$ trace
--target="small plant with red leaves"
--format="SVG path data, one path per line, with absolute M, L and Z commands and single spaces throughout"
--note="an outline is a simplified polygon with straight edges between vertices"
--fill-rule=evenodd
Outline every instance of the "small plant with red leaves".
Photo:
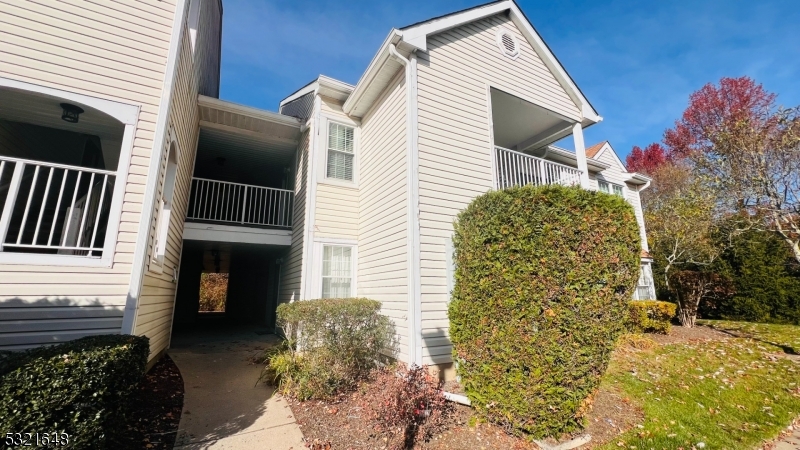
M 444 420 L 451 411 L 451 406 L 445 399 L 441 382 L 429 372 L 427 366 L 412 365 L 409 369 L 404 364 L 376 371 L 374 382 L 370 383 L 364 395 L 364 408 L 369 418 L 376 423 L 376 429 L 387 438 L 387 448 L 400 449 L 412 449 L 416 443 L 429 440 L 444 427 Z

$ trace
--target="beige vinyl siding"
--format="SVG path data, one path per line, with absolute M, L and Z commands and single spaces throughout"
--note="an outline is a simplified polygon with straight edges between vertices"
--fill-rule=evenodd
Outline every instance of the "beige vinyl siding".
M 421 290 L 422 362 L 426 364 L 445 364 L 451 362 L 451 345 L 448 337 L 447 242 L 452 236 L 453 220 L 475 197 L 492 189 L 491 156 L 492 146 L 489 119 L 490 107 L 488 89 L 492 86 L 532 102 L 575 120 L 581 117 L 578 109 L 513 23 L 505 15 L 497 15 L 434 35 L 428 39 L 429 52 L 418 55 L 420 249 Z M 495 40 L 496 32 L 501 26 L 514 34 L 520 44 L 521 54 L 517 60 L 512 60 L 500 53 Z
M 320 237 L 350 239 L 358 239 L 359 203 L 359 189 L 352 187 L 325 183 L 327 155 L 327 125 L 323 125 L 318 136 L 322 145 L 318 147 L 320 151 L 318 165 L 318 182 L 316 188 L 316 205 L 315 210 L 314 233 L 315 238 Z M 342 111 L 341 104 L 334 99 L 320 96 L 320 110 L 334 121 L 340 120 L 347 125 L 350 121 Z M 359 142 L 357 138 L 356 143 L 356 158 L 359 159 Z M 354 173 L 354 177 L 360 175 Z
M 315 222 L 315 237 L 324 237 L 348 239 L 357 239 L 359 232 L 358 228 L 359 214 L 359 190 L 354 188 L 333 185 L 322 182 L 317 184 Z
M 201 0 L 200 15 L 196 41 L 195 62 L 196 73 L 198 78 L 199 94 L 217 98 L 219 97 L 222 20 L 222 0 Z
M 279 303 L 287 303 L 291 301 L 300 299 L 300 290 L 302 279 L 303 258 L 304 248 L 306 204 L 309 170 L 309 153 L 313 128 L 309 127 L 301 136 L 297 151 L 297 161 L 294 180 L 294 201 L 292 225 L 292 242 L 281 267 L 281 273 L 279 299 Z
M 16 344 L 15 348 L 62 341 L 90 334 L 119 333 L 129 285 L 132 262 L 151 152 L 175 8 L 174 0 L 99 2 L 52 0 L 30 1 L 0 0 L 0 77 L 140 106 L 141 110 L 134 134 L 133 147 L 127 180 L 116 181 L 126 184 L 121 219 L 111 268 L 100 268 L 24 265 L 0 265 L 0 347 Z
M 147 335 L 150 339 L 151 359 L 167 348 L 170 338 L 175 296 L 177 285 L 173 280 L 173 271 L 180 267 L 184 221 L 187 209 L 199 133 L 197 105 L 197 80 L 194 70 L 188 28 L 184 27 L 181 38 L 181 46 L 176 69 L 177 73 L 172 97 L 168 128 L 173 133 L 178 151 L 178 158 L 172 209 L 161 275 L 150 270 L 157 225 L 166 169 L 168 153 L 172 141 L 165 142 L 161 161 L 154 216 L 150 226 L 147 259 L 148 269 L 145 270 L 134 334 L 139 335 Z
M 580 110 L 575 104 L 513 22 L 503 13 L 434 35 L 428 38 L 430 71 L 429 76 L 438 76 L 442 82 L 439 86 L 442 98 L 450 102 L 457 108 L 476 96 L 484 97 L 488 83 L 503 91 L 534 103 L 576 121 L 581 119 Z M 496 33 L 503 27 L 515 36 L 520 46 L 520 55 L 515 61 L 501 53 L 496 43 Z
M 404 72 L 400 71 L 369 112 L 364 116 L 361 127 L 360 158 L 360 177 L 358 255 L 358 296 L 382 301 L 382 313 L 391 318 L 395 326 L 399 345 L 398 359 L 408 362 L 408 268 L 407 233 L 408 218 L 407 209 L 407 174 L 405 81 Z

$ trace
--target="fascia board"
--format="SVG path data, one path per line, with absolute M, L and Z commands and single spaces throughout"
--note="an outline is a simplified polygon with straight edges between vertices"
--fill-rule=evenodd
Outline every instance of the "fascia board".
M 318 83 L 319 79 L 318 79 L 311 82 L 307 85 L 297 91 L 289 96 L 280 101 L 279 108 L 285 104 L 297 99 L 311 92 L 315 92 L 318 88 Z
M 349 114 L 360 100 L 367 89 L 383 67 L 386 61 L 389 57 L 389 46 L 398 42 L 402 39 L 402 33 L 396 29 L 392 29 L 384 41 L 379 50 L 373 58 L 366 70 L 359 80 L 349 97 L 344 103 L 342 107 L 344 113 Z
M 318 79 L 318 85 L 317 94 L 329 97 L 335 98 L 338 100 L 346 100 L 354 89 L 354 86 L 336 79 L 322 75 Z
M 490 4 L 483 7 L 478 7 L 464 12 L 428 22 L 409 28 L 402 30 L 403 41 L 421 51 L 427 51 L 427 38 L 429 35 L 439 33 L 455 27 L 491 16 L 502 12 L 509 9 L 513 6 L 513 2 L 508 1 Z

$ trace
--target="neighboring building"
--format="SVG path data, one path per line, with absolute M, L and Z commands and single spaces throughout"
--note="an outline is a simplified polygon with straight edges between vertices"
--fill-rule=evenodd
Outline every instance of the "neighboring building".
M 627 171 L 607 142 L 585 149 L 582 129 L 602 120 L 513 1 L 499 1 L 391 31 L 356 86 L 321 76 L 282 101 L 276 113 L 218 100 L 222 6 L 219 0 L 148 0 L 77 6 L 54 0 L 47 7 L 27 2 L 0 6 L 4 39 L 0 59 L 0 348 L 17 349 L 102 333 L 144 334 L 151 338 L 151 361 L 168 348 L 173 328 L 206 323 L 218 316 L 197 312 L 201 273 L 229 273 L 225 320 L 274 328 L 276 303 L 323 297 L 367 297 L 379 300 L 397 328 L 401 361 L 447 366 L 451 363 L 447 308 L 452 281 L 452 220 L 473 198 L 488 191 L 520 184 L 575 184 L 624 196 L 635 207 L 643 239 L 642 277 L 636 298 L 654 297 L 639 195 L 650 179 Z M 572 134 L 575 153 L 550 145 Z

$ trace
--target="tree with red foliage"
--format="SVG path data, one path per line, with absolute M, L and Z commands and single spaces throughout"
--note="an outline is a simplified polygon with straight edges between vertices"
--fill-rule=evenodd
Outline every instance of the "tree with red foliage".
M 653 143 L 642 149 L 638 146 L 634 146 L 631 152 L 626 158 L 626 166 L 628 171 L 641 173 L 649 175 L 653 175 L 657 169 L 667 163 L 669 158 L 667 151 L 660 143 Z
M 685 159 L 702 182 L 717 193 L 717 204 L 729 213 L 745 210 L 749 219 L 748 228 L 777 233 L 790 247 L 795 258 L 800 262 L 800 107 L 785 109 L 776 106 L 776 95 L 765 90 L 762 85 L 747 77 L 721 79 L 719 85 L 708 84 L 690 96 L 688 107 L 672 129 L 666 131 L 664 137 L 669 153 Z

